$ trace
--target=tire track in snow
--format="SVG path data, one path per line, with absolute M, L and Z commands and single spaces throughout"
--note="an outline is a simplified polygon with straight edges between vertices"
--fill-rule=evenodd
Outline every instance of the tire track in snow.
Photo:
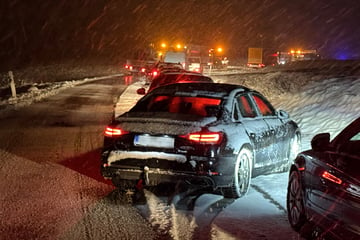
M 176 212 L 170 209 L 174 207 L 172 205 L 168 205 L 166 201 L 164 201 L 159 198 L 154 194 L 150 192 L 145 190 L 144 192 L 146 199 L 146 205 L 136 205 L 136 207 L 147 221 L 148 221 L 155 231 L 164 239 L 178 239 L 172 234 L 173 220 L 174 219 L 173 214 Z
M 284 212 L 285 213 L 287 213 L 287 210 L 277 201 L 273 198 L 272 197 L 271 195 L 260 187 L 254 184 L 251 184 L 251 186 L 254 190 L 258 192 L 266 199 L 270 201 L 270 203 L 271 203 L 280 210 Z

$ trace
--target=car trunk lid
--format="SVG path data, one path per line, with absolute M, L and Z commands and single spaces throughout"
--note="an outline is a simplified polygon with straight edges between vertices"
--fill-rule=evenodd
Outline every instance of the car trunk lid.
M 218 119 L 215 117 L 202 117 L 186 114 L 159 113 L 153 114 L 155 113 L 127 113 L 125 118 L 121 117 L 117 118 L 117 126 L 127 131 L 132 132 L 154 134 L 177 135 L 181 135 L 186 134 L 190 132 L 199 131 L 204 127 L 209 124 L 216 121 Z

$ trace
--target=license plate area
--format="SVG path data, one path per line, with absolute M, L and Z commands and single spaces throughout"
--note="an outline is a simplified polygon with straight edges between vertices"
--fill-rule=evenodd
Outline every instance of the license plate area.
M 175 141 L 173 137 L 165 136 L 161 136 L 141 135 L 135 135 L 134 140 L 134 146 L 154 147 L 161 148 L 174 148 L 174 145 Z

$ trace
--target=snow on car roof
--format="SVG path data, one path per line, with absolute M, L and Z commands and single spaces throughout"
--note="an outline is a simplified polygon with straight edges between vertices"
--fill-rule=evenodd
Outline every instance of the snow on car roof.
M 182 95 L 201 96 L 205 96 L 222 98 L 231 94 L 235 90 L 239 90 L 235 92 L 243 92 L 252 91 L 252 90 L 243 86 L 239 85 L 232 84 L 216 83 L 176 83 L 160 87 L 156 89 L 156 93 L 165 94 Z

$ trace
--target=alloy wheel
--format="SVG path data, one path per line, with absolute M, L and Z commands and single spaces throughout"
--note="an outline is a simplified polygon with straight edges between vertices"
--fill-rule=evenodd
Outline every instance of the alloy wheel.
M 302 226 L 305 222 L 305 217 L 304 204 L 303 193 L 299 174 L 297 171 L 293 171 L 290 176 L 289 181 L 287 196 L 287 205 L 288 217 L 290 224 L 294 229 L 298 231 Z

